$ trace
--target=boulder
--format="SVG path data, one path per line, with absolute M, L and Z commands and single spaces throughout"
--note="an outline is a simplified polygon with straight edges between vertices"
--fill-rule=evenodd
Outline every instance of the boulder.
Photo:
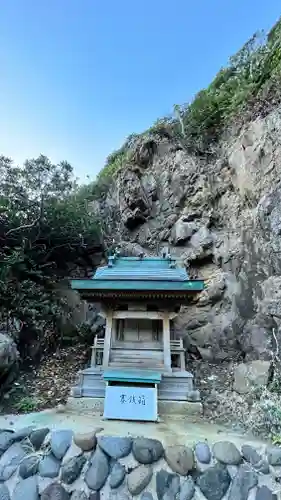
M 228 489 L 231 481 L 231 478 L 225 466 L 221 464 L 217 464 L 214 466 L 209 468 L 205 471 L 202 474 L 197 480 L 197 484 L 207 500 L 222 500 Z
M 134 496 L 140 494 L 147 486 L 152 478 L 153 472 L 152 468 L 148 465 L 140 465 L 127 475 L 127 484 L 129 492 Z
M 50 478 L 55 478 L 59 475 L 61 463 L 52 453 L 50 453 L 42 458 L 39 464 L 39 472 L 40 476 Z
M 71 444 L 73 435 L 72 431 L 68 430 L 55 430 L 57 431 L 52 431 L 51 436 L 51 442 L 50 440 L 51 448 L 52 452 L 56 458 L 60 460 L 63 458 Z
M 240 453 L 236 446 L 231 442 L 227 441 L 222 441 L 214 444 L 213 449 L 213 454 L 216 459 L 220 462 L 227 465 L 237 465 L 241 462 L 242 458 Z
M 164 451 L 162 443 L 155 439 L 144 438 L 142 437 L 134 439 L 132 448 L 132 452 L 135 459 L 139 462 L 143 464 L 151 464 L 156 461 L 160 459 L 163 455 Z
M 166 461 L 172 470 L 172 471 L 184 476 L 185 476 L 193 469 L 195 464 L 194 461 L 194 457 L 192 449 L 181 445 L 177 445 L 175 446 L 171 446 L 166 448 L 165 453 L 165 457 Z
M 85 482 L 89 488 L 97 491 L 101 489 L 104 485 L 106 481 L 110 471 L 109 466 L 108 459 L 107 457 L 100 448 L 97 448 L 93 456 L 90 461 L 90 466 L 87 471 L 85 477 Z
M 57 483 L 52 483 L 42 492 L 40 500 L 68 500 L 70 499 L 70 495 L 61 484 Z
M 211 460 L 211 453 L 210 448 L 208 444 L 204 442 L 200 442 L 196 444 L 195 449 L 195 454 L 198 461 L 204 464 L 209 464 Z
M 109 484 L 112 489 L 118 488 L 122 483 L 124 479 L 126 474 L 126 470 L 124 465 L 123 465 L 118 462 L 116 462 L 113 466 L 111 472 L 109 480 Z
M 231 484 L 229 493 L 228 500 L 247 500 L 248 498 L 249 491 L 253 488 L 258 485 L 258 476 L 256 472 L 252 469 L 249 464 L 244 464 L 239 467 L 237 475 L 234 478 Z
M 180 479 L 178 475 L 170 473 L 162 468 L 161 470 L 156 473 L 156 491 L 158 500 L 163 500 L 165 496 L 170 496 L 175 497 L 178 493 L 180 489 Z
M 128 437 L 120 437 L 102 436 L 98 436 L 98 444 L 103 451 L 111 458 L 117 459 L 128 456 L 130 454 L 132 447 L 132 438 Z
M 242 363 L 237 366 L 234 371 L 234 382 L 233 389 L 240 394 L 244 394 L 252 391 L 253 387 L 262 387 L 267 385 L 271 363 L 270 361 L 257 360 L 246 363 Z
M 62 465 L 61 472 L 61 479 L 64 483 L 68 484 L 72 484 L 80 475 L 83 467 L 86 462 L 86 457 L 83 455 L 79 455 L 81 456 L 71 458 L 71 459 L 64 464 Z

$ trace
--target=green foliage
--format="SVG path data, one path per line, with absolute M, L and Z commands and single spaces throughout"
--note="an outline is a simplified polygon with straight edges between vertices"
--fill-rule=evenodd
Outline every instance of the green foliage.
M 67 277 L 74 267 L 89 264 L 89 255 L 94 252 L 96 247 L 100 247 L 99 223 L 93 217 L 88 208 L 88 200 L 73 179 L 72 167 L 65 161 L 57 165 L 52 164 L 49 159 L 41 155 L 39 158 L 26 161 L 23 167 L 14 166 L 11 160 L 4 157 L 0 158 L 0 311 L 0 326 L 11 328 L 23 357 L 33 356 L 60 339 L 59 329 L 62 317 L 69 314 L 67 305 L 57 292 L 57 283 L 61 277 Z
M 38 409 L 39 403 L 36 399 L 28 396 L 25 396 L 21 398 L 15 405 L 16 410 L 21 413 L 26 413 L 35 411 Z

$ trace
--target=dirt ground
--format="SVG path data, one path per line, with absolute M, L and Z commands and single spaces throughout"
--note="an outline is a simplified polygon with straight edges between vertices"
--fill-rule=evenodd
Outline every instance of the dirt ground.
M 87 365 L 90 354 L 86 346 L 77 344 L 76 346 L 61 348 L 43 358 L 38 366 L 32 366 L 27 369 L 21 371 L 19 377 L 10 390 L 5 394 L 0 403 L 0 414 L 9 413 L 24 413 L 51 408 L 64 403 L 69 395 L 71 386 L 74 384 L 76 373 Z
M 18 414 L 52 408 L 65 403 L 78 371 L 88 366 L 90 357 L 89 349 L 82 343 L 75 346 L 61 348 L 42 359 L 37 367 L 32 367 L 21 372 L 19 377 L 10 390 L 5 395 L 0 404 L 0 415 L 11 413 Z M 204 411 L 203 419 L 215 423 L 219 423 L 233 427 L 237 425 L 235 418 L 234 406 L 238 408 L 240 412 L 246 411 L 246 402 L 237 395 L 236 400 L 232 390 L 233 372 L 234 364 L 222 363 L 215 365 L 199 360 L 195 360 L 188 363 L 187 369 L 194 374 L 196 388 L 200 390 Z

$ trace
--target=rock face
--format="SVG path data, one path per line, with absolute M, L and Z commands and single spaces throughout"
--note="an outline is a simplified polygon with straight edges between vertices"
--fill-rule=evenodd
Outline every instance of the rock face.
M 183 309 L 176 322 L 176 332 L 188 340 L 190 345 L 205 350 L 213 361 L 242 355 L 245 362 L 258 359 L 266 361 L 271 359 L 270 352 L 274 346 L 272 327 L 277 333 L 281 322 L 281 237 L 281 148 L 280 137 L 281 131 L 280 108 L 263 118 L 258 118 L 222 142 L 214 155 L 205 159 L 191 156 L 177 143 L 165 138 L 154 138 L 157 147 L 148 147 L 147 142 L 136 143 L 134 161 L 119 173 L 103 199 L 92 208 L 99 211 L 110 229 L 110 235 L 119 245 L 121 252 L 125 249 L 135 255 L 143 251 L 146 255 L 155 254 L 160 243 L 160 248 L 169 245 L 172 254 L 181 258 L 188 268 L 191 277 L 203 277 L 206 281 L 206 290 L 187 307 Z M 145 150 L 149 152 L 149 162 L 143 161 Z
M 237 392 L 241 394 L 250 392 L 253 388 L 253 386 L 257 388 L 267 385 L 271 363 L 270 361 L 256 360 L 246 363 L 242 363 L 237 366 L 234 373 L 234 384 L 233 389 Z
M 13 340 L 10 336 L 4 333 L 0 333 L 0 379 L 1 385 L 5 385 L 7 383 L 11 383 L 16 375 L 17 366 L 19 358 L 19 354 L 17 350 L 16 345 Z

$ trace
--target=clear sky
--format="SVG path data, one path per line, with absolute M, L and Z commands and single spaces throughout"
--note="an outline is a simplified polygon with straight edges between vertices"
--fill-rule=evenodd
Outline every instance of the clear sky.
M 220 68 L 258 28 L 269 29 L 281 14 L 280 0 L 89 0 L 0 0 L 0 59 L 1 63 L 0 94 L 0 152 L 20 162 L 43 153 L 54 161 L 67 160 L 73 165 L 76 175 L 83 179 L 89 174 L 91 180 L 102 167 L 108 154 L 119 147 L 129 133 L 140 132 L 151 125 L 157 118 L 170 113 L 174 104 L 188 102 L 196 92 L 208 84 Z

